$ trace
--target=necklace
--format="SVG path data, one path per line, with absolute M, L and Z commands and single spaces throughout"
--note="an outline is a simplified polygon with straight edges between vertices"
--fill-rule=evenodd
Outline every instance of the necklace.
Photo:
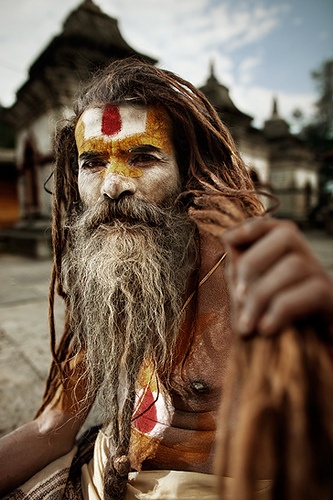
M 216 263 L 206 274 L 200 281 L 198 285 L 198 289 L 207 281 L 219 266 L 220 265 L 227 255 L 227 253 L 224 253 Z M 189 296 L 185 302 L 181 310 L 180 315 L 181 316 L 195 295 L 197 291 L 198 290 L 194 290 Z

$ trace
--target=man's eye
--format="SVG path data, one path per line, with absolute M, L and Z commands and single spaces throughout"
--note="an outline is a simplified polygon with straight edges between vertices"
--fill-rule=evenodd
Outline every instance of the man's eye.
M 134 155 L 130 158 L 130 162 L 131 164 L 140 163 L 151 163 L 156 162 L 159 160 L 158 159 L 155 155 L 147 153 L 140 153 Z
M 106 163 L 106 161 L 101 159 L 94 159 L 92 160 L 86 160 L 82 162 L 81 167 L 81 168 L 89 170 L 97 170 L 105 167 Z

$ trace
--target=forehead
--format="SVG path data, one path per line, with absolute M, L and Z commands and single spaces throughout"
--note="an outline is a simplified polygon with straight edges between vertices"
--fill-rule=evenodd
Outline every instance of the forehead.
M 75 130 L 75 137 L 78 149 L 80 153 L 98 148 L 112 146 L 118 143 L 122 145 L 126 144 L 129 147 L 138 143 L 148 143 L 154 146 L 165 149 L 167 151 L 172 151 L 172 126 L 170 117 L 163 108 L 155 106 L 146 106 L 126 104 L 116 105 L 110 103 L 103 107 L 94 107 L 86 109 L 79 118 Z

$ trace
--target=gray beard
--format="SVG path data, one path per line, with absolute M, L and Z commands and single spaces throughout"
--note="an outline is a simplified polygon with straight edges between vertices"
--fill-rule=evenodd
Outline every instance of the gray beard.
M 85 378 L 87 382 L 87 401 L 96 397 L 103 421 L 108 424 L 115 448 L 122 442 L 130 424 L 134 401 L 135 382 L 142 362 L 149 357 L 162 377 L 167 378 L 171 370 L 173 353 L 181 319 L 181 312 L 187 280 L 196 260 L 195 229 L 186 212 L 174 209 L 157 207 L 145 201 L 126 199 L 115 202 L 102 202 L 78 215 L 68 227 L 70 248 L 64 260 L 64 278 L 69 298 L 69 315 L 74 344 L 85 353 Z M 119 393 L 123 394 L 125 405 L 119 408 Z

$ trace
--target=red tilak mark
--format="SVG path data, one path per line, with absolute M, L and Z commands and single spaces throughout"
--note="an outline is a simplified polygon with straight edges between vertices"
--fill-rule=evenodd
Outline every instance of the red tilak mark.
M 122 126 L 121 118 L 118 106 L 112 105 L 108 105 L 104 110 L 102 118 L 102 133 L 109 136 L 115 135 L 117 133 L 121 130 L 121 124 Z
M 148 433 L 152 431 L 156 424 L 157 420 L 157 414 L 155 404 L 155 399 L 153 394 L 150 388 L 148 387 L 143 396 L 142 400 L 140 399 L 137 406 L 135 414 L 140 416 L 134 420 L 133 424 L 136 429 L 142 433 Z

